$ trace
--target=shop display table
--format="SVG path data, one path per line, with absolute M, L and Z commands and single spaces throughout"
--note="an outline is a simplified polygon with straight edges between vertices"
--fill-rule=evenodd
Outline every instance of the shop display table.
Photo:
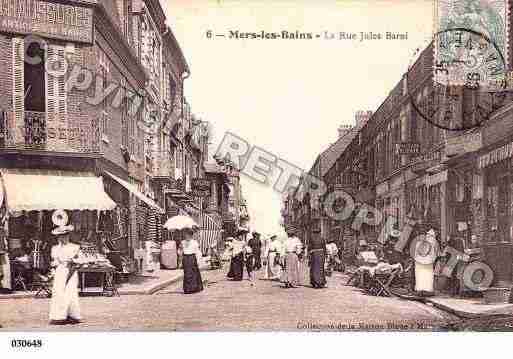
M 116 287 L 114 281 L 115 268 L 111 267 L 103 266 L 85 266 L 78 269 L 80 293 L 100 293 L 103 295 L 109 296 L 120 295 Z M 90 274 L 100 274 L 100 284 L 99 289 L 93 290 L 89 289 L 85 286 L 86 280 L 86 276 Z

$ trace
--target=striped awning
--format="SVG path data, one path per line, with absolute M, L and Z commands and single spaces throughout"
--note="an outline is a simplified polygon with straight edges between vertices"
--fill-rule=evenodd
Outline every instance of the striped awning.
M 0 169 L 1 177 L 0 187 L 5 187 L 0 192 L 4 194 L 8 212 L 54 210 L 58 209 L 71 210 L 113 210 L 117 205 L 107 194 L 104 190 L 102 178 L 96 177 L 93 173 L 83 172 L 16 169 Z
M 141 192 L 133 185 L 122 179 L 107 171 L 105 171 L 105 173 L 127 190 L 140 200 L 145 203 L 150 207 L 155 209 L 158 213 L 162 214 L 166 212 L 157 204 L 157 203 Z
M 203 215 L 201 222 L 202 226 L 199 232 L 199 240 L 200 246 L 202 253 L 207 253 L 209 248 L 213 245 L 216 245 L 221 238 L 222 229 L 221 224 L 212 217 L 207 215 Z

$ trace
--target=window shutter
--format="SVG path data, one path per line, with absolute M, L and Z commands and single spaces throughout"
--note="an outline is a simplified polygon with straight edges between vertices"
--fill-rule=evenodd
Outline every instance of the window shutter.
M 25 108 L 24 101 L 25 97 L 24 86 L 24 60 L 23 56 L 24 52 L 24 38 L 13 38 L 12 46 L 13 70 L 13 103 L 14 121 L 15 129 L 21 128 L 24 128 L 24 116 Z M 13 138 L 15 144 L 24 143 L 23 132 L 15 130 Z
M 57 83 L 57 108 L 59 116 L 61 122 L 66 122 L 67 118 L 67 100 L 66 85 L 65 87 L 66 81 L 66 75 L 58 76 Z M 66 52 L 64 47 L 57 47 L 57 53 L 58 57 L 64 61 Z M 59 64 L 60 68 L 62 68 L 63 64 Z
M 46 99 L 47 127 L 55 129 L 55 134 L 52 138 L 48 138 L 47 144 L 49 150 L 58 151 L 70 151 L 73 145 L 72 141 L 68 144 L 67 102 L 66 85 L 66 74 L 63 74 L 65 67 L 64 63 L 66 54 L 66 48 L 62 46 L 50 45 L 47 48 L 47 65 L 50 71 L 46 70 Z
M 52 126 L 56 119 L 57 109 L 58 85 L 56 77 L 46 71 L 46 106 L 47 118 L 49 122 L 49 126 Z M 47 53 L 48 63 L 51 67 L 51 61 L 55 60 L 56 53 L 54 45 L 47 48 Z

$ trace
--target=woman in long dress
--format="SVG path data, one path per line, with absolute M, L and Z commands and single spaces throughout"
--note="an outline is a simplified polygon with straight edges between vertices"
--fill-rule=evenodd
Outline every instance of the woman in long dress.
M 74 266 L 78 264 L 78 259 L 80 246 L 70 242 L 70 233 L 74 230 L 73 226 L 64 226 L 55 228 L 52 232 L 53 235 L 57 236 L 58 244 L 51 248 L 52 265 L 55 269 L 50 307 L 50 324 L 57 325 L 79 323 L 81 319 L 78 290 L 78 274 Z
M 286 253 L 285 258 L 285 273 L 284 280 L 286 288 L 294 288 L 298 286 L 300 281 L 299 274 L 299 262 L 298 253 L 301 253 L 302 247 L 301 241 L 297 238 L 291 229 L 288 234 L 288 237 L 284 244 Z
M 434 294 L 434 264 L 430 261 L 423 263 L 415 260 L 415 291 L 420 295 L 428 296 Z M 416 243 L 415 253 L 418 253 L 422 256 L 428 256 L 430 251 L 436 250 L 429 244 L 425 242 L 421 241 Z M 436 235 L 434 230 L 431 229 L 427 232 L 426 237 L 431 237 L 431 243 L 436 243 Z
M 312 246 L 310 250 L 310 282 L 313 288 L 324 288 L 327 282 L 326 277 L 325 269 L 326 249 L 324 242 L 319 236 L 316 241 L 312 241 Z
M 281 266 L 278 264 L 281 250 L 281 246 L 278 240 L 276 235 L 272 235 L 270 238 L 270 242 L 267 249 L 267 262 L 266 266 L 265 279 L 274 280 L 279 279 L 281 274 Z
M 234 281 L 243 281 L 244 259 L 244 249 L 246 245 L 245 241 L 243 237 L 247 232 L 238 231 L 236 238 L 232 241 L 232 255 L 230 272 L 231 276 L 230 278 Z
M 190 294 L 199 292 L 203 290 L 203 284 L 201 275 L 198 264 L 202 256 L 199 244 L 197 240 L 193 238 L 193 229 L 184 229 L 184 240 L 182 241 L 183 251 L 183 268 L 184 272 L 183 283 L 183 290 L 185 294 Z

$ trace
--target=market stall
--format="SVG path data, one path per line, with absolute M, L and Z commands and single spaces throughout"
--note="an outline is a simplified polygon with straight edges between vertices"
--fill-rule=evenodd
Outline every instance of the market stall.
M 104 256 L 107 241 L 115 241 L 115 227 L 120 226 L 118 206 L 105 191 L 102 179 L 91 173 L 83 172 L 36 170 L 22 170 L 0 169 L 2 194 L 0 205 L 0 242 L 5 243 L 0 248 L 2 258 L 0 264 L 5 267 L 4 263 L 9 262 L 11 283 L 6 279 L 6 269 L 2 270 L 3 275 L 2 287 L 9 290 L 30 289 L 35 275 L 48 273 L 50 269 L 50 251 L 56 240 L 51 232 L 55 226 L 65 222 L 74 226 L 71 239 L 84 249 L 88 247 L 90 252 L 82 254 L 90 258 L 89 264 L 97 263 L 98 267 L 104 263 L 111 267 L 110 261 Z

